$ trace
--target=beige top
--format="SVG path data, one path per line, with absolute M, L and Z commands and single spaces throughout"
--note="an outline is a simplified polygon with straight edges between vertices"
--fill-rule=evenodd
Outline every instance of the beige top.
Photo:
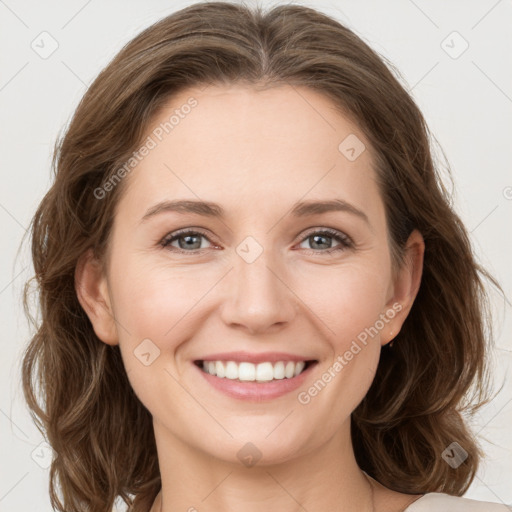
M 503 504 L 488 502 L 474 500 L 466 498 L 453 496 L 443 493 L 428 493 L 418 499 L 406 508 L 403 512 L 512 512 L 512 508 Z
M 452 496 L 444 493 L 437 493 L 428 493 L 418 499 L 406 508 L 403 512 L 512 512 L 512 508 L 503 504 L 488 502 L 474 500 L 466 498 Z M 115 506 L 112 512 L 121 512 Z

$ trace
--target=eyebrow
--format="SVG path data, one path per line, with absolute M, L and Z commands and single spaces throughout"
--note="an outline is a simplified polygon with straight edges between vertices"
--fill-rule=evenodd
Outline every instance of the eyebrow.
M 148 209 L 140 222 L 145 222 L 152 217 L 164 212 L 188 213 L 215 218 L 225 218 L 225 210 L 218 204 L 212 202 L 195 200 L 167 200 L 159 203 Z M 302 217 L 321 214 L 333 211 L 339 211 L 349 213 L 360 218 L 370 226 L 371 225 L 367 216 L 364 212 L 347 202 L 340 199 L 332 199 L 334 200 L 316 201 L 305 201 L 296 203 L 292 208 L 290 214 L 294 217 Z

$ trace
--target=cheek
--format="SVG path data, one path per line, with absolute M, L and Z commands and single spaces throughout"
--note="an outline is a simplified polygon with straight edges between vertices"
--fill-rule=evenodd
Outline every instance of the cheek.
M 338 352 L 344 350 L 344 346 L 366 329 L 374 325 L 385 306 L 389 287 L 390 273 L 385 259 L 372 261 L 368 259 L 342 265 L 336 268 L 320 267 L 316 269 L 303 272 L 302 278 L 296 280 L 294 290 L 301 299 L 318 318 L 322 331 L 331 341 L 332 346 Z
M 169 266 L 148 264 L 141 258 L 125 258 L 112 273 L 115 311 L 121 352 L 125 368 L 132 387 L 141 402 L 153 413 L 159 410 L 164 402 L 173 401 L 178 409 L 187 405 L 187 396 L 183 397 L 183 390 L 173 377 L 177 377 L 173 360 L 180 345 L 194 334 L 194 313 L 201 298 L 208 290 L 207 283 L 197 279 L 197 272 L 173 269 Z
M 380 355 L 380 330 L 385 324 L 379 319 L 386 310 L 386 297 L 389 285 L 390 273 L 385 263 L 378 263 L 386 258 L 371 263 L 348 265 L 335 272 L 330 272 L 323 278 L 317 273 L 314 288 L 303 288 L 302 295 L 307 293 L 308 305 L 320 319 L 331 356 L 323 365 L 316 381 L 312 382 L 310 387 L 301 388 L 297 395 L 298 402 L 303 407 L 303 411 L 319 419 L 324 426 L 326 432 L 333 432 L 351 413 L 365 396 L 374 378 Z
M 171 339 L 175 326 L 186 320 L 187 313 L 196 305 L 207 290 L 203 290 L 208 280 L 198 279 L 197 272 L 190 269 L 185 271 L 159 265 L 137 265 L 135 261 L 133 265 L 127 264 L 123 273 L 117 276 L 116 297 L 115 301 L 117 317 L 134 337 L 145 337 L 154 338 L 156 343 L 160 344 L 165 340 Z

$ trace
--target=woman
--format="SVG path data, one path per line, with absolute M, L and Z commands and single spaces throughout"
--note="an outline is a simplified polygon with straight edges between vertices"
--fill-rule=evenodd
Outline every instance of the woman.
M 265 11 L 219 2 L 196 4 L 159 21 L 127 44 L 88 89 L 55 153 L 55 181 L 32 220 L 32 248 L 43 319 L 24 356 L 23 377 L 26 398 L 56 454 L 51 467 L 50 493 L 53 506 L 62 511 L 109 511 L 119 496 L 134 512 L 299 510 L 370 511 L 507 510 L 505 506 L 460 498 L 472 482 L 483 452 L 461 416 L 470 390 L 474 409 L 486 399 L 486 300 L 481 275 L 495 282 L 475 261 L 465 228 L 451 207 L 432 160 L 426 123 L 414 102 L 376 53 L 345 26 L 310 8 L 288 5 Z M 38 378 L 45 401 L 38 404 L 34 383 Z

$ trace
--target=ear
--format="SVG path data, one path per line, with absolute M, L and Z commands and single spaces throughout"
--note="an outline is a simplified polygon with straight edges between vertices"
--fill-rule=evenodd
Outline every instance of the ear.
M 109 293 L 107 280 L 100 262 L 94 255 L 92 249 L 90 249 L 80 257 L 75 269 L 75 289 L 79 302 L 91 321 L 94 331 L 100 340 L 109 345 L 118 345 L 118 336 L 110 297 Z
M 418 292 L 420 286 L 423 268 L 425 245 L 424 240 L 420 232 L 415 229 L 408 238 L 405 248 L 404 260 L 394 277 L 391 289 L 391 296 L 386 305 L 387 317 L 391 318 L 381 333 L 381 345 L 385 345 L 389 342 L 400 332 L 401 328 L 411 309 Z

